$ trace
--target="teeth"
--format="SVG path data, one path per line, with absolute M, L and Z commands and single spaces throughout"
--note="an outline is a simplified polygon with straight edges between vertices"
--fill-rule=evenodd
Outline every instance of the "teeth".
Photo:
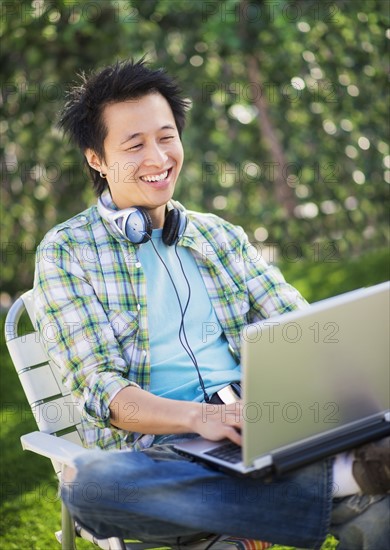
M 155 182 L 160 181 L 166 178 L 168 174 L 168 170 L 166 170 L 166 171 L 159 175 L 146 176 L 142 176 L 141 179 L 148 182 Z

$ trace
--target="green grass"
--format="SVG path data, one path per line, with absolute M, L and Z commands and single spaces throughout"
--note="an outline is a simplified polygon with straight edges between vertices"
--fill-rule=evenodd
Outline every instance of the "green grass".
M 22 452 L 19 439 L 21 435 L 35 430 L 36 426 L 4 343 L 2 318 L 1 329 L 1 426 L 1 470 L 2 482 L 0 518 L 0 547 L 5 550 L 55 550 L 60 548 L 54 537 L 54 532 L 60 529 L 60 503 L 57 496 L 57 484 L 55 475 L 48 460 L 29 452 Z M 320 262 L 313 263 L 301 261 L 296 263 L 285 263 L 281 268 L 287 279 L 298 287 L 309 301 L 313 301 L 363 286 L 367 286 L 389 279 L 388 251 L 378 251 L 370 254 L 361 259 L 334 263 Z M 323 550 L 335 550 L 337 543 L 330 536 L 323 546 Z M 78 540 L 77 545 L 80 550 L 91 549 L 95 547 L 86 541 Z M 274 546 L 274 550 L 287 550 L 287 547 Z

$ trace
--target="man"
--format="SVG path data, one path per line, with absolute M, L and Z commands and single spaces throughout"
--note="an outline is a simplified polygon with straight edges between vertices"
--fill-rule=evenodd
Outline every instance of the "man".
M 351 454 L 317 463 L 270 483 L 224 475 L 178 457 L 171 442 L 199 434 L 214 441 L 226 438 L 240 445 L 241 403 L 216 405 L 214 414 L 207 414 L 207 402 L 219 402 L 218 391 L 239 381 L 240 332 L 246 324 L 277 314 L 308 306 L 298 292 L 285 282 L 279 271 L 254 254 L 243 230 L 215 216 L 186 211 L 171 200 L 183 163 L 181 136 L 184 125 L 186 104 L 173 80 L 161 70 L 151 70 L 142 61 L 117 64 L 83 80 L 82 85 L 73 89 L 59 122 L 85 155 L 99 199 L 97 205 L 52 229 L 38 248 L 35 287 L 38 326 L 42 332 L 49 325 L 56 336 L 44 342 L 81 409 L 84 446 L 122 452 L 85 452 L 63 488 L 63 498 L 76 518 L 99 536 L 122 536 L 171 543 L 181 537 L 223 533 L 318 549 L 330 529 L 341 538 L 341 548 L 387 548 L 386 499 L 383 493 L 390 488 L 382 464 L 372 472 L 364 461 L 364 448 L 358 458 Z M 92 482 L 99 482 L 99 496 L 92 501 L 85 489 Z M 359 495 L 360 488 L 352 474 L 353 459 L 358 478 L 368 496 Z M 360 543 L 351 538 L 358 528 Z M 332 491 L 337 490 L 337 506 L 332 499 Z

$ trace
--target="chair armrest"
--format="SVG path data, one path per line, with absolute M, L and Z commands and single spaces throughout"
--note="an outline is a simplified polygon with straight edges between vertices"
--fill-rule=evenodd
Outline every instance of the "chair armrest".
M 21 439 L 22 448 L 36 453 L 56 461 L 62 464 L 72 466 L 74 465 L 74 461 L 77 456 L 88 451 L 76 444 L 66 440 L 43 432 L 36 431 L 22 436 Z

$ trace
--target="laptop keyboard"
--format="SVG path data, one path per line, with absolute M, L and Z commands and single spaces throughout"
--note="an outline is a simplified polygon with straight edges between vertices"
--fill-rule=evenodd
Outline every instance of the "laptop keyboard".
M 210 451 L 205 452 L 204 454 L 235 464 L 236 463 L 241 462 L 242 458 L 242 450 L 240 446 L 232 442 L 228 442 L 228 443 L 221 445 Z

